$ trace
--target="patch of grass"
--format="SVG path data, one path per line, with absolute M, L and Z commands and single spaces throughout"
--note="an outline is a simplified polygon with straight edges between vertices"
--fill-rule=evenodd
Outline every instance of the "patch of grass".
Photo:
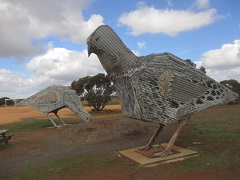
M 181 166 L 177 166 L 174 172 L 172 173 L 177 174 L 184 172 L 192 172 L 203 171 L 211 167 L 219 169 L 228 168 L 234 170 L 240 170 L 240 156 L 239 152 L 240 146 L 240 105 L 236 105 L 232 106 L 220 106 L 214 107 L 199 113 L 194 116 L 189 123 L 191 123 L 191 127 L 193 127 L 192 136 L 193 138 L 188 139 L 188 141 L 194 141 L 203 143 L 196 146 L 198 150 L 199 156 L 182 161 Z
M 1 125 L 1 129 L 6 129 L 11 130 L 11 132 L 19 130 L 32 130 L 39 129 L 47 127 L 52 126 L 52 123 L 50 121 L 46 120 L 29 120 L 31 121 L 26 121 L 13 123 L 4 125 Z
M 172 173 L 176 175 L 180 174 L 184 172 L 199 172 L 204 171 L 210 168 L 211 167 L 218 169 L 223 169 L 240 170 L 240 156 L 238 152 L 234 153 L 233 152 L 237 149 L 234 147 L 224 147 L 226 148 L 222 151 L 216 153 L 211 153 L 204 151 L 200 151 L 198 157 L 187 159 L 183 161 L 182 162 L 181 166 L 176 166 Z
M 44 179 L 54 175 L 57 174 L 72 173 L 79 177 L 85 172 L 95 170 L 100 170 L 106 168 L 109 163 L 113 161 L 113 157 L 107 156 L 101 156 L 99 157 L 77 157 L 67 158 L 48 163 L 46 163 L 43 165 L 39 167 L 30 167 L 21 172 L 13 177 L 13 176 L 9 179 L 15 180 L 36 179 Z
M 220 106 L 212 108 L 211 108 L 196 115 L 192 118 L 192 120 L 194 127 L 194 131 L 193 136 L 195 137 L 203 140 L 209 142 L 214 141 L 212 142 L 221 141 L 232 141 L 235 139 L 239 139 L 240 137 L 240 127 L 239 125 L 240 121 L 239 116 L 240 118 L 240 108 L 239 104 L 234 106 Z
M 199 126 L 195 129 L 195 134 L 194 136 L 202 139 L 206 139 L 204 141 L 210 142 L 213 141 L 213 142 L 220 141 L 225 141 L 229 142 L 232 141 L 237 138 L 240 138 L 240 133 L 236 131 L 228 131 L 224 128 L 211 127 Z

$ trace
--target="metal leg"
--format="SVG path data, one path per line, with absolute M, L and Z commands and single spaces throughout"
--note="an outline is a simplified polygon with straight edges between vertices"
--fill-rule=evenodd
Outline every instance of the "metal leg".
M 57 112 L 53 112 L 57 118 L 61 121 L 63 125 L 67 125 L 57 114 Z
M 188 119 L 186 119 L 181 121 L 180 120 L 179 125 L 176 131 L 173 135 L 168 144 L 165 150 L 168 152 L 171 152 L 169 151 L 173 148 L 172 147 L 176 140 L 181 130 L 186 123 L 187 123 Z
M 154 156 L 156 157 L 161 156 L 165 156 L 169 154 L 170 153 L 171 153 L 172 146 L 173 146 L 180 132 L 183 127 L 187 122 L 190 118 L 189 118 L 179 121 L 179 124 L 177 129 L 171 138 L 167 146 L 163 152 L 155 153 Z
M 150 149 L 151 149 L 154 142 L 155 141 L 162 130 L 164 126 L 163 124 L 159 124 L 159 126 L 154 133 L 147 145 L 141 148 L 138 149 L 146 151 Z
M 46 115 L 48 118 L 52 123 L 55 127 L 62 127 L 57 125 L 56 124 L 53 120 L 52 120 L 48 114 L 50 113 L 47 113 Z
M 4 132 L 2 135 L 2 136 L 4 140 L 6 145 L 8 145 L 8 140 Z

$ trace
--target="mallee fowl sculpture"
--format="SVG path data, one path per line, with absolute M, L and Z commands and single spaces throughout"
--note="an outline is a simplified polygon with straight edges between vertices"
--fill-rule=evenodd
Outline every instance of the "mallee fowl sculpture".
M 19 102 L 18 105 L 19 106 L 23 105 L 28 106 L 45 114 L 55 127 L 59 127 L 51 118 L 48 113 L 54 113 L 57 118 L 65 125 L 65 123 L 57 114 L 60 109 L 64 108 L 68 108 L 76 114 L 82 118 L 82 120 L 86 121 L 87 122 L 91 120 L 91 116 L 90 115 L 83 107 L 80 98 L 77 94 L 76 91 L 64 86 L 60 85 L 52 85 L 25 99 Z
M 87 38 L 88 50 L 88 54 L 95 53 L 98 57 L 102 65 L 114 83 L 120 103 L 122 107 L 123 114 L 128 117 L 144 121 L 157 122 L 159 126 L 148 143 L 143 149 L 146 150 L 150 149 L 159 134 L 165 125 L 175 121 L 179 122 L 178 128 L 170 140 L 166 148 L 161 152 L 154 155 L 159 156 L 169 153 L 181 129 L 193 114 L 215 105 L 229 102 L 237 98 L 238 95 L 209 77 L 200 70 L 194 67 L 187 62 L 170 53 L 151 54 L 146 56 L 137 57 L 132 51 L 130 51 L 114 31 L 108 25 L 101 25 Z

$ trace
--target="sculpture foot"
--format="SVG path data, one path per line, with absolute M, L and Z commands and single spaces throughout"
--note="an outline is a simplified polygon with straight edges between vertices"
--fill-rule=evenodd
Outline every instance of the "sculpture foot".
M 154 157 L 164 157 L 169 155 L 172 154 L 172 151 L 168 151 L 164 150 L 163 151 L 155 153 L 153 156 Z
M 163 124 L 159 124 L 159 126 L 154 133 L 146 146 L 138 148 L 138 149 L 143 151 L 147 151 L 153 148 L 152 143 L 153 145 L 154 141 L 157 141 L 160 147 L 161 147 L 160 143 L 158 142 L 157 138 L 159 134 L 162 130 L 164 126 Z
M 57 125 L 53 127 L 57 128 L 61 128 L 63 127 L 59 125 Z
M 148 145 L 142 146 L 144 147 L 140 147 L 137 149 L 143 151 L 147 151 L 151 149 L 152 149 L 152 145 L 146 144 Z
M 73 124 L 65 124 L 67 123 L 64 124 L 62 125 L 66 127 L 73 126 Z
M 154 147 L 151 145 L 148 144 L 142 147 L 139 147 L 138 150 L 145 151 L 147 151 L 154 148 L 154 150 L 157 152 L 166 150 L 160 145 L 162 144 L 158 144 L 158 147 Z

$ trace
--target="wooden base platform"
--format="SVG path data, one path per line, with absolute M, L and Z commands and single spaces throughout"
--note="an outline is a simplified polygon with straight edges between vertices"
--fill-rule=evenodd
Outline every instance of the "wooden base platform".
M 154 157 L 153 154 L 157 152 L 158 152 L 159 147 L 158 146 L 154 146 L 151 151 L 139 151 L 138 148 L 131 149 L 127 150 L 119 151 L 120 154 L 125 156 L 130 159 L 138 163 L 139 165 L 140 166 L 149 167 L 172 162 L 180 161 L 185 159 L 194 157 L 198 156 L 197 152 L 195 151 L 184 148 L 179 147 L 177 146 L 173 146 L 172 151 L 173 149 L 173 153 L 163 157 Z M 167 145 L 167 143 L 165 143 L 163 144 L 160 145 L 165 148 Z

